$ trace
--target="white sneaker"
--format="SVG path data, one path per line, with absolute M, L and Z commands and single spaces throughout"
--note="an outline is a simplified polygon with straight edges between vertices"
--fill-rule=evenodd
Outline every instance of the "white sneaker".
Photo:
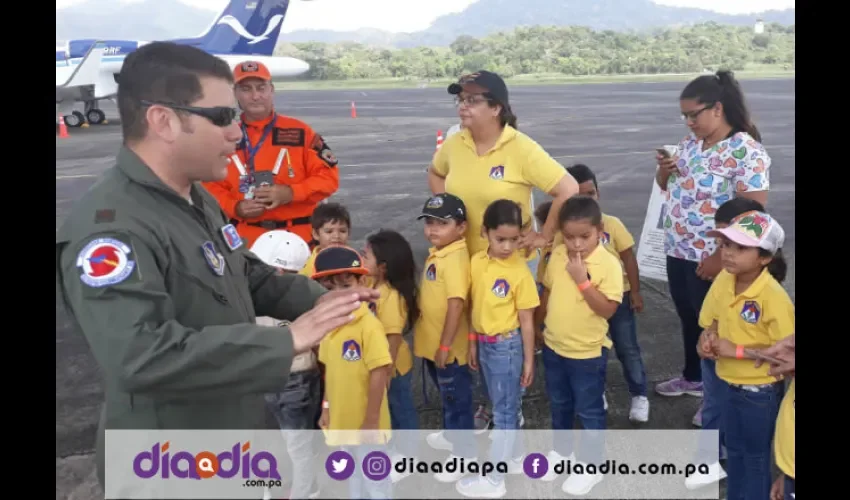
M 551 450 L 547 455 L 547 459 L 549 466 L 548 470 L 545 475 L 540 478 L 541 481 L 548 482 L 554 481 L 559 476 L 555 471 L 555 465 L 562 461 L 575 461 L 575 457 L 574 453 L 567 457 L 562 456 L 558 452 Z
M 403 479 L 413 474 L 408 470 L 403 473 L 397 472 L 395 468 L 395 464 L 405 459 L 405 457 L 399 454 L 394 454 L 390 457 L 391 459 L 391 463 L 393 464 L 390 475 L 391 482 L 394 484 Z
M 523 465 L 524 456 L 519 456 L 521 457 L 514 458 L 508 461 L 508 474 L 516 475 L 519 474 L 524 474 L 524 463 Z
M 438 450 L 447 451 L 451 452 L 453 449 L 453 445 L 444 435 L 442 431 L 432 433 L 426 436 L 426 441 L 433 449 Z
M 454 460 L 457 466 L 454 472 L 449 472 L 445 470 L 443 472 L 435 473 L 434 478 L 438 481 L 444 483 L 456 482 L 465 476 L 467 474 L 461 471 L 460 463 L 461 457 L 453 454 L 450 454 L 444 463 L 444 470 L 446 465 Z M 471 458 L 464 458 L 465 463 L 468 464 L 473 461 L 477 461 L 477 457 Z
M 636 422 L 648 422 L 649 414 L 649 402 L 647 396 L 636 396 L 631 398 L 631 406 L 629 416 L 629 420 Z
M 562 485 L 562 491 L 573 496 L 582 496 L 588 494 L 593 488 L 597 484 L 603 480 L 604 475 L 599 473 L 594 474 L 586 473 L 582 474 L 572 473 Z
M 503 479 L 497 482 L 493 482 L 492 478 L 480 476 L 472 476 L 458 481 L 456 484 L 456 489 L 461 495 L 471 498 L 478 498 L 491 499 L 503 497 L 506 493 L 505 481 Z
M 692 490 L 707 486 L 724 479 L 727 475 L 725 471 L 718 461 L 708 465 L 708 473 L 706 474 L 697 473 L 686 478 L 685 485 L 687 489 Z

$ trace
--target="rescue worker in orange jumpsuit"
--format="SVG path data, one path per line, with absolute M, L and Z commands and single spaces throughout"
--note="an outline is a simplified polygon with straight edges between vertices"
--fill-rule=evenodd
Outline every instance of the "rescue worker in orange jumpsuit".
M 302 121 L 276 113 L 274 109 L 274 88 L 268 68 L 257 61 L 245 61 L 234 70 L 235 96 L 243 112 L 240 118 L 243 136 L 236 153 L 232 155 L 227 178 L 223 181 L 204 183 L 234 225 L 248 248 L 266 231 L 283 229 L 296 234 L 309 244 L 312 240 L 311 216 L 317 204 L 337 191 L 339 184 L 337 160 L 323 138 Z

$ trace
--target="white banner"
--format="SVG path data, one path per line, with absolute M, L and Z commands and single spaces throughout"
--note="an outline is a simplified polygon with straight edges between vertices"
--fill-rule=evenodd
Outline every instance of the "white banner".
M 638 262 L 641 277 L 667 282 L 666 263 L 666 255 L 664 248 L 665 221 L 666 217 L 664 202 L 664 195 L 653 176 L 652 184 L 643 227 L 638 246 L 636 258 Z M 677 146 L 667 145 L 663 147 L 672 155 L 676 154 Z
M 708 471 L 705 464 L 717 461 L 719 455 L 717 430 L 647 430 L 567 431 L 531 430 L 494 432 L 496 436 L 474 436 L 471 431 L 444 433 L 444 443 L 454 443 L 454 453 L 465 457 L 446 461 L 450 452 L 431 448 L 428 437 L 434 430 L 393 431 L 391 443 L 332 447 L 325 444 L 332 437 L 321 431 L 292 431 L 284 437 L 280 431 L 213 431 L 183 430 L 161 431 L 111 430 L 106 432 L 105 499 L 243 499 L 286 498 L 294 480 L 319 485 L 318 498 L 460 499 L 460 477 L 504 477 L 507 497 L 533 499 L 563 497 L 570 476 L 583 473 L 600 474 L 598 483 L 592 489 L 591 498 L 632 499 L 718 499 L 718 483 L 693 491 L 685 488 L 685 478 Z M 352 431 L 344 434 L 345 442 L 363 442 L 367 435 Z M 515 443 L 511 452 L 498 454 L 510 442 Z M 288 451 L 294 453 L 295 467 Z

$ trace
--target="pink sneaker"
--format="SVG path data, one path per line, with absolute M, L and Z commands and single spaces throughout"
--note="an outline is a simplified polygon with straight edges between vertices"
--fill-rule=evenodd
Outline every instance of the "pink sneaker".
M 686 394 L 698 397 L 703 397 L 703 386 L 702 382 L 690 382 L 681 377 L 677 377 L 659 384 L 655 388 L 657 393 L 663 396 L 679 396 Z

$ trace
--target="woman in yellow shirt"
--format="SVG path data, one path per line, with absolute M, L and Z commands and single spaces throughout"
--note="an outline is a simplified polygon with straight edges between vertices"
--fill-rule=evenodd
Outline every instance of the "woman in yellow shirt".
M 367 237 L 367 243 L 363 254 L 364 264 L 374 282 L 373 287 L 382 294 L 370 307 L 384 327 L 394 365 L 388 391 L 388 399 L 392 430 L 419 430 L 418 414 L 412 394 L 413 357 L 409 346 L 403 336 L 411 331 L 419 315 L 417 299 L 416 267 L 412 249 L 408 241 L 396 231 L 381 230 Z M 405 457 L 414 457 L 417 450 L 415 439 L 397 435 L 393 441 L 393 464 Z M 391 479 L 395 482 L 410 474 L 399 474 L 393 469 Z
M 777 417 L 783 394 L 783 384 L 768 372 L 768 366 L 755 367 L 751 360 L 757 358 L 750 350 L 765 349 L 794 333 L 794 305 L 780 283 L 784 280 L 787 268 L 781 250 L 785 237 L 784 230 L 771 216 L 763 212 L 751 211 L 734 218 L 728 227 L 707 232 L 707 237 L 718 237 L 723 269 L 714 280 L 701 309 L 699 323 L 705 329 L 699 341 L 700 356 L 716 359 L 716 375 L 728 385 L 722 410 L 727 458 L 727 495 L 730 500 L 745 500 L 770 497 L 772 445 Z

